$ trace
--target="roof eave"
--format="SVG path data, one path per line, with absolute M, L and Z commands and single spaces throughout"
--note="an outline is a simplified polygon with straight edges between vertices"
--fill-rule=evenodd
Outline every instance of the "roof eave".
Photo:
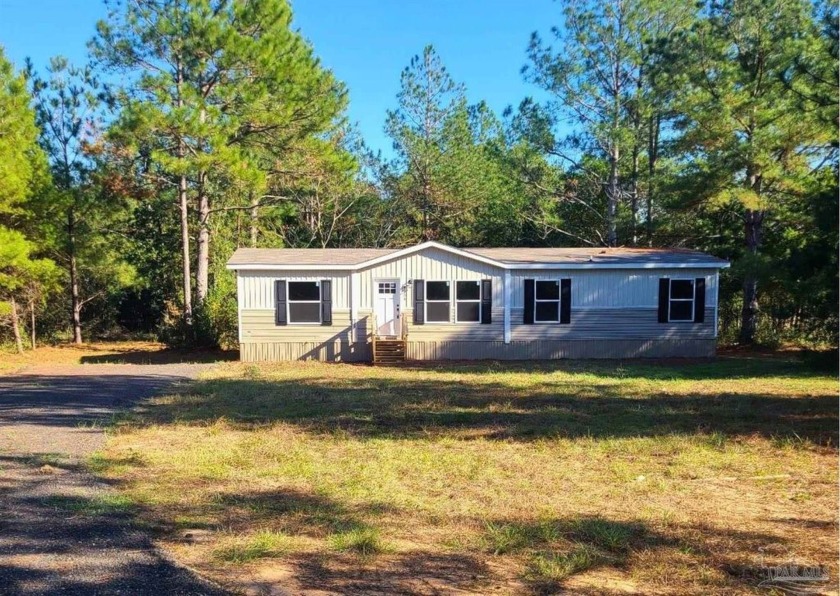
M 589 263 L 506 263 L 503 265 L 505 269 L 532 269 L 536 270 L 543 269 L 689 269 L 693 268 L 706 269 L 710 268 L 719 269 L 728 268 L 731 264 L 727 262 L 667 263 L 657 262 L 611 263 L 603 263 L 591 262 Z
M 595 269 L 722 269 L 731 267 L 729 262 L 670 263 L 648 262 L 626 263 L 594 263 L 491 263 L 499 268 L 507 270 L 537 270 L 570 269 L 590 270 Z M 304 271 L 310 270 L 319 271 L 327 270 L 346 271 L 354 271 L 377 264 L 367 261 L 362 263 L 350 265 L 310 264 L 311 265 L 295 264 L 229 264 L 225 267 L 229 270 L 248 271 L 273 271 L 277 270 Z
M 284 270 L 300 271 L 313 270 L 331 270 L 350 271 L 358 269 L 362 265 L 356 264 L 335 264 L 331 265 L 325 264 L 275 264 L 253 263 L 233 264 L 229 263 L 225 266 L 228 270 L 251 271 L 261 271 Z

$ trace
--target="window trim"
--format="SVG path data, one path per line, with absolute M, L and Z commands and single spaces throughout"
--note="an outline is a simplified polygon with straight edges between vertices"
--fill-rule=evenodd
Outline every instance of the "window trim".
M 454 280 L 455 288 L 454 298 L 455 304 L 455 323 L 466 324 L 482 324 L 482 314 L 483 309 L 482 304 L 482 285 L 481 280 Z M 457 283 L 475 283 L 478 287 L 479 291 L 479 295 L 478 299 L 463 300 L 459 300 L 457 296 Z M 477 303 L 479 308 L 478 311 L 478 320 L 461 321 L 458 317 L 458 303 Z
M 667 317 L 669 323 L 694 323 L 694 316 L 696 296 L 696 282 L 695 278 L 669 278 L 668 292 Z M 689 318 L 685 319 L 671 319 L 671 307 L 672 301 L 683 302 L 691 302 L 691 307 L 689 313 Z M 687 281 L 691 283 L 692 290 L 691 293 L 691 298 L 672 298 L 672 285 L 674 281 Z
M 559 324 L 561 319 L 562 311 L 562 295 L 561 278 L 552 278 L 550 279 L 534 279 L 534 302 L 533 309 L 534 317 L 533 324 Z M 541 302 L 557 302 L 557 318 L 552 320 L 537 320 L 537 303 Z M 558 290 L 558 298 L 555 300 L 538 299 L 537 285 L 541 282 L 552 282 L 556 283 Z
M 322 300 L 322 295 L 321 280 L 302 280 L 286 280 L 287 289 L 286 292 L 286 307 L 287 325 L 322 325 L 323 321 L 323 315 L 321 306 Z M 315 283 L 318 290 L 319 300 L 292 300 L 290 297 L 290 283 Z M 291 317 L 291 303 L 298 304 L 318 304 L 318 321 L 293 321 Z
M 444 325 L 449 324 L 453 324 L 452 315 L 452 302 L 454 297 L 452 280 L 424 279 L 424 320 L 425 324 L 439 324 Z M 449 299 L 445 301 L 443 300 L 431 300 L 428 298 L 429 294 L 428 287 L 428 283 L 447 283 L 449 290 Z M 446 303 L 448 304 L 448 317 L 446 321 L 442 321 L 430 320 L 428 314 L 428 305 L 430 302 L 439 304 Z

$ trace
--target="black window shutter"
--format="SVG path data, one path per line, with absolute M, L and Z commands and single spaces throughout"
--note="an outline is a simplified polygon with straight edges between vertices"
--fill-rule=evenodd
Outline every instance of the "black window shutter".
M 424 313 L 425 291 L 425 284 L 424 280 L 414 280 L 414 298 L 413 321 L 414 325 L 420 325 L 424 324 Z
M 481 324 L 491 324 L 492 320 L 491 310 L 492 308 L 492 279 L 485 279 L 481 281 Z
M 561 305 L 560 310 L 560 324 L 570 324 L 571 300 L 571 284 L 572 280 L 568 278 L 565 279 L 561 279 L 560 286 Z
M 275 280 L 275 324 L 279 326 L 283 326 L 287 325 L 287 310 L 286 306 L 287 302 L 287 289 L 286 280 Z
M 695 283 L 694 319 L 694 322 L 700 323 L 704 322 L 705 302 L 705 278 L 696 278 Z
M 668 323 L 668 316 L 670 285 L 670 278 L 660 278 L 659 283 L 658 319 L 659 323 Z
M 331 289 L 331 280 L 321 280 L 320 284 L 321 286 L 321 324 L 325 326 L 332 326 L 332 312 Z
M 523 324 L 534 324 L 534 312 L 535 290 L 535 279 L 524 279 L 524 311 Z

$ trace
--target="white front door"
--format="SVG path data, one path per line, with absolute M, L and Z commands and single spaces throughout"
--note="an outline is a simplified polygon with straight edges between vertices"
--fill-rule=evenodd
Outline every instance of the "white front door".
M 393 279 L 385 280 L 374 280 L 374 301 L 375 299 L 374 309 L 377 325 L 377 334 L 380 336 L 395 336 L 399 335 L 399 324 L 398 326 L 400 286 L 399 280 Z

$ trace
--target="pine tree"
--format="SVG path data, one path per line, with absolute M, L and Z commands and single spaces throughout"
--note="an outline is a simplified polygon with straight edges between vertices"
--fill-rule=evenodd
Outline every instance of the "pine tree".
M 99 23 L 99 34 L 92 47 L 103 67 L 120 73 L 132 83 L 116 91 L 114 98 L 122 110 L 121 120 L 113 137 L 139 152 L 144 147 L 149 156 L 151 176 L 176 187 L 181 220 L 184 309 L 187 320 L 191 317 L 190 233 L 189 208 L 192 202 L 197 213 L 196 296 L 199 304 L 206 299 L 209 287 L 210 251 L 213 214 L 229 209 L 242 209 L 242 204 L 227 204 L 225 188 L 234 187 L 257 196 L 256 212 L 260 207 L 260 195 L 268 185 L 268 174 L 256 157 L 263 150 L 278 156 L 299 140 L 328 131 L 336 125 L 346 103 L 344 89 L 318 61 L 306 40 L 291 28 L 292 12 L 285 0 L 253 2 L 194 0 L 144 0 L 115 4 L 107 22 Z
M 46 79 L 40 78 L 30 71 L 41 143 L 49 159 L 52 175 L 52 185 L 33 198 L 33 207 L 39 213 L 34 227 L 43 247 L 67 273 L 70 302 L 70 318 L 74 343 L 82 344 L 82 317 L 85 307 L 94 301 L 103 299 L 116 288 L 130 284 L 134 278 L 133 268 L 123 259 L 120 237 L 112 233 L 128 208 L 122 198 L 109 193 L 98 171 L 95 155 L 101 134 L 97 82 L 89 67 L 76 68 L 60 56 L 51 60 Z
M 38 132 L 24 75 L 16 73 L 0 47 L 0 297 L 2 308 L 10 321 L 17 350 L 23 351 L 19 319 L 18 298 L 23 290 L 45 284 L 51 278 L 54 265 L 50 260 L 32 258 L 36 247 L 18 230 L 9 227 L 23 228 L 32 216 L 30 201 L 35 193 L 47 185 L 49 180 L 45 157 L 38 144 Z
M 388 112 L 386 130 L 392 140 L 398 159 L 386 169 L 384 183 L 387 193 L 401 211 L 405 228 L 398 241 L 404 243 L 433 240 L 459 245 L 468 245 L 484 241 L 492 226 L 480 230 L 479 219 L 484 214 L 499 214 L 504 202 L 517 203 L 516 194 L 511 192 L 511 180 L 502 175 L 501 164 L 493 149 L 504 145 L 500 123 L 485 104 L 468 105 L 464 87 L 454 81 L 432 46 L 426 46 L 422 55 L 413 57 L 401 76 L 401 87 L 397 96 L 398 108 Z
M 804 0 L 725 0 L 706 3 L 695 27 L 685 36 L 675 40 L 668 60 L 675 68 L 669 85 L 681 91 L 678 101 L 681 158 L 690 158 L 695 165 L 687 170 L 685 178 L 694 179 L 695 199 L 737 214 L 741 221 L 745 254 L 739 267 L 744 278 L 740 341 L 748 345 L 754 341 L 759 311 L 759 276 L 763 267 L 762 245 L 767 221 L 783 211 L 787 202 L 805 192 L 814 166 L 830 156 L 835 131 L 825 125 L 824 110 L 807 97 L 808 79 L 793 66 L 810 56 L 827 54 L 812 17 L 810 4 Z

